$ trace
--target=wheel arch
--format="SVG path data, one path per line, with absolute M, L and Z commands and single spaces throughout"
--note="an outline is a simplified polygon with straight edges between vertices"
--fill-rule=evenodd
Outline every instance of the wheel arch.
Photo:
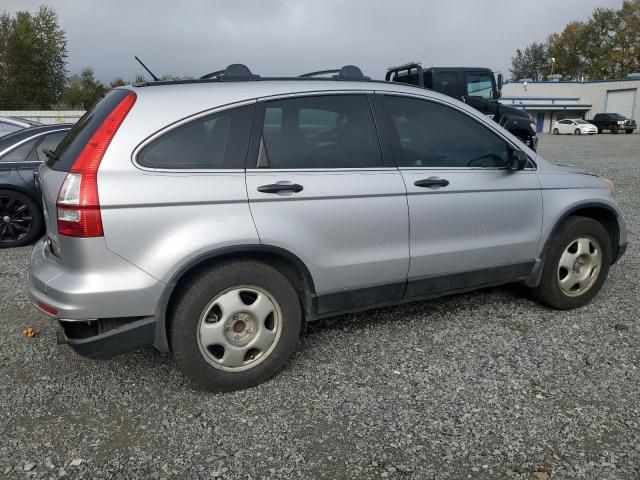
M 170 352 L 170 346 L 168 338 L 172 309 L 176 299 L 188 284 L 190 280 L 205 270 L 211 268 L 224 261 L 236 259 L 251 259 L 265 262 L 274 267 L 291 282 L 298 295 L 303 313 L 303 330 L 306 325 L 306 318 L 313 314 L 315 306 L 315 287 L 310 271 L 299 257 L 287 250 L 279 247 L 255 244 L 220 248 L 202 254 L 191 260 L 181 267 L 171 278 L 165 287 L 160 299 L 157 317 L 154 347 L 162 352 Z
M 587 202 L 571 206 L 560 215 L 544 240 L 543 248 L 541 249 L 535 270 L 531 276 L 525 283 L 525 285 L 534 287 L 539 285 L 541 278 L 545 259 L 551 240 L 559 228 L 569 217 L 576 216 L 580 216 L 596 220 L 604 226 L 611 240 L 613 265 L 617 261 L 620 255 L 620 224 L 618 219 L 621 214 L 611 206 L 602 202 Z
M 23 187 L 12 183 L 0 183 L 0 190 L 8 190 L 23 194 L 27 196 L 37 204 L 40 208 L 42 210 L 41 198 L 38 197 L 33 190 L 27 187 Z

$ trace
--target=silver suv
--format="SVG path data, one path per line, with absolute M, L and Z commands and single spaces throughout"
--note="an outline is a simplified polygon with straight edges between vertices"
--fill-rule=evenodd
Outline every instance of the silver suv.
M 600 289 L 611 266 L 626 250 L 627 236 L 624 220 L 612 196 L 611 181 L 568 167 L 549 163 L 492 121 L 458 100 L 418 87 L 365 79 L 355 68 L 346 68 L 334 78 L 258 78 L 240 65 L 207 79 L 147 83 L 113 90 L 75 125 L 38 173 L 46 211 L 47 235 L 33 248 L 29 290 L 35 305 L 61 323 L 65 342 L 83 356 L 104 358 L 150 345 L 163 352 L 171 351 L 186 373 L 211 390 L 230 390 L 258 385 L 285 366 L 307 322 L 331 316 L 513 282 L 524 283 L 543 304 L 562 310 L 586 305 Z

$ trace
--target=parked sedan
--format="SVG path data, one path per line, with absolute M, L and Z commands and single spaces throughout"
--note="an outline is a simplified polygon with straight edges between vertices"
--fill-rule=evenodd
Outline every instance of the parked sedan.
M 59 125 L 39 126 L 23 129 L 0 138 L 0 248 L 14 247 L 32 243 L 41 233 L 44 225 L 41 201 L 41 195 L 35 182 L 34 171 L 46 158 L 46 152 L 55 149 L 59 143 L 69 130 L 72 125 L 64 124 Z
M 41 126 L 42 124 L 37 122 L 17 117 L 0 117 L 0 137 L 4 136 L 9 134 L 26 128 L 30 128 L 36 126 Z
M 553 135 L 564 134 L 574 134 L 576 135 L 587 134 L 591 135 L 599 132 L 596 126 L 582 119 L 565 119 L 554 122 L 552 129 Z

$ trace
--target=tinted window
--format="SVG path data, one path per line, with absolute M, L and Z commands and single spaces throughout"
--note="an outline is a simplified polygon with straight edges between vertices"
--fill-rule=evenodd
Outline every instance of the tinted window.
M 25 143 L 5 154 L 0 160 L 2 162 L 21 162 L 25 161 L 33 149 L 40 139 L 39 137 Z
M 274 101 L 266 103 L 262 143 L 259 166 L 268 168 L 359 168 L 382 167 L 382 159 L 377 135 L 368 101 L 365 95 L 333 95 L 331 96 L 315 96 Z
M 480 97 L 486 99 L 493 99 L 493 88 L 492 77 L 487 74 L 467 74 L 467 93 L 469 97 Z
M 47 166 L 55 170 L 62 171 L 68 171 L 74 163 L 76 158 L 93 134 L 99 127 L 110 113 L 130 91 L 123 89 L 115 89 L 106 94 L 106 96 L 85 113 L 71 129 L 68 134 L 58 146 L 55 152 L 59 160 L 47 159 Z
M 17 125 L 10 123 L 0 121 L 0 136 L 2 136 L 12 132 L 14 132 L 23 128 Z
M 137 160 L 140 165 L 152 168 L 181 169 L 215 169 L 244 168 L 252 122 L 254 106 L 245 106 L 216 113 L 193 121 L 174 129 L 155 140 L 141 151 Z
M 447 95 L 455 97 L 460 94 L 457 93 L 457 81 L 458 74 L 454 71 L 444 71 L 439 73 L 438 77 L 440 85 L 439 91 Z
M 397 160 L 400 166 L 411 167 L 502 167 L 506 165 L 509 153 L 507 144 L 476 120 L 452 108 L 430 101 L 391 96 L 384 96 L 385 102 L 395 128 L 392 135 Z
M 62 132 L 58 132 L 45 136 L 36 148 L 29 157 L 28 161 L 38 161 L 43 162 L 48 160 L 48 158 L 44 152 L 48 150 L 54 151 L 67 132 L 66 131 Z

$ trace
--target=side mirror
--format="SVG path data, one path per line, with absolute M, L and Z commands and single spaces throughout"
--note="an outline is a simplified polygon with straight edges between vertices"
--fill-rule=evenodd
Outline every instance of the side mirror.
M 497 82 L 498 98 L 502 97 L 501 96 L 503 85 L 503 74 L 501 73 L 499 73 L 497 77 Z
M 513 171 L 522 170 L 526 167 L 529 159 L 525 152 L 519 150 L 510 150 L 510 155 L 508 163 L 508 169 Z

